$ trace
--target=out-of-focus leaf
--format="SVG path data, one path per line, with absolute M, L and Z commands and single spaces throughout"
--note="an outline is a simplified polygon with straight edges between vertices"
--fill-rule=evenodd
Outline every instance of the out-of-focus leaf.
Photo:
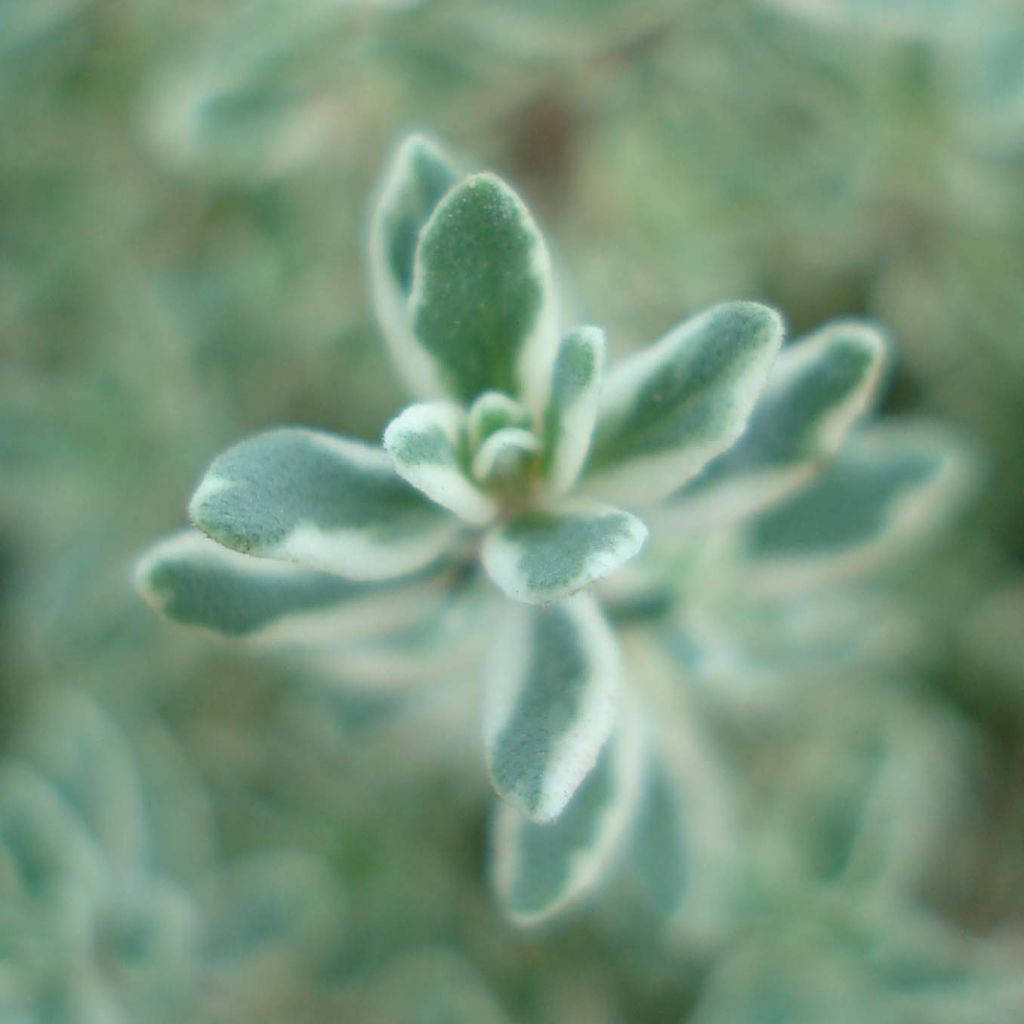
M 403 626 L 418 617 L 422 604 L 443 596 L 446 581 L 443 572 L 422 574 L 411 578 L 373 582 L 356 581 L 271 560 L 251 558 L 223 547 L 195 531 L 186 531 L 159 542 L 140 559 L 135 572 L 138 588 L 149 604 L 173 621 L 206 629 L 225 636 L 283 644 L 320 643 L 371 636 Z

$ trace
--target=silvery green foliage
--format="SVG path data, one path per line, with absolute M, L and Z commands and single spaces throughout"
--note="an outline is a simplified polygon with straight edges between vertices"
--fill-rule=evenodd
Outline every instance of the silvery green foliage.
M 223 868 L 214 861 L 207 804 L 174 744 L 155 725 L 144 728 L 137 746 L 93 703 L 81 694 L 57 698 L 35 721 L 20 757 L 8 757 L 0 766 L 0 980 L 0 1015 L 4 1020 L 77 1024 L 197 1020 L 216 1001 L 222 1019 L 247 1019 L 236 1014 L 271 975 L 273 985 L 301 976 L 334 942 L 342 910 L 335 881 L 315 859 L 298 853 L 264 853 Z
M 175 621 L 280 647 L 302 646 L 350 679 L 416 680 L 445 669 L 449 652 L 486 636 L 482 718 L 485 759 L 500 802 L 494 824 L 493 882 L 509 914 L 520 923 L 540 922 L 590 892 L 632 843 L 645 850 L 668 918 L 688 914 L 694 929 L 717 927 L 739 854 L 731 781 L 675 684 L 676 610 L 688 606 L 686 561 L 704 531 L 729 525 L 742 568 L 772 588 L 874 563 L 932 517 L 954 458 L 940 437 L 897 427 L 861 432 L 846 454 L 841 443 L 871 405 L 886 347 L 875 328 L 858 322 L 837 322 L 779 351 L 783 329 L 777 313 L 751 302 L 726 303 L 692 317 L 646 348 L 606 370 L 604 335 L 598 328 L 565 326 L 546 242 L 520 198 L 494 174 L 464 174 L 436 143 L 415 135 L 399 146 L 383 179 L 370 226 L 371 277 L 380 323 L 397 370 L 418 399 L 390 421 L 380 446 L 294 426 L 274 429 L 240 442 L 213 461 L 189 504 L 194 529 L 157 544 L 139 563 L 137 578 L 146 600 Z

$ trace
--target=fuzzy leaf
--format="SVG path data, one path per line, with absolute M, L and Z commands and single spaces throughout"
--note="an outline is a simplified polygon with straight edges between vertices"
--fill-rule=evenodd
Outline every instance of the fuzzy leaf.
M 586 459 L 597 416 L 598 394 L 604 367 L 605 341 L 603 332 L 593 327 L 580 327 L 569 333 L 561 341 L 555 363 L 551 389 L 544 424 L 545 456 L 543 466 L 553 493 L 562 494 L 569 490 L 575 482 Z
M 504 481 L 518 482 L 522 479 L 529 465 L 539 453 L 541 443 L 535 434 L 522 428 L 508 427 L 496 431 L 487 438 L 473 458 L 472 469 L 473 477 L 485 485 L 500 484 Z
M 387 170 L 375 205 L 369 233 L 370 276 L 378 318 L 394 362 L 407 387 L 420 397 L 436 397 L 443 393 L 435 367 L 414 339 L 407 303 L 412 289 L 414 254 L 421 229 L 442 197 L 456 182 L 458 175 L 448 158 L 434 142 L 418 133 L 406 139 L 398 148 Z
M 491 578 L 510 597 L 530 603 L 547 603 L 569 596 L 616 569 L 638 553 L 647 535 L 647 528 L 634 515 L 609 506 L 579 503 L 559 509 L 525 513 L 493 528 L 485 538 L 482 550 L 483 564 Z
M 585 490 L 599 497 L 635 506 L 654 503 L 671 494 L 735 441 L 743 431 L 781 343 L 783 328 L 779 315 L 766 307 L 745 301 L 717 306 L 688 320 L 648 348 L 611 369 L 599 403 L 598 422 L 586 467 Z
M 383 442 L 398 474 L 432 500 L 468 522 L 480 525 L 492 521 L 498 510 L 495 501 L 477 487 L 464 471 L 461 454 L 464 414 L 458 406 L 447 402 L 418 404 L 408 407 L 387 426 Z
M 494 389 L 522 397 L 535 406 L 543 400 L 556 342 L 555 306 L 550 262 L 545 243 L 522 201 L 504 182 L 490 174 L 470 175 L 446 195 L 424 227 L 416 253 L 411 309 L 414 334 L 453 397 L 467 404 L 483 392 Z
M 582 783 L 560 816 L 553 822 L 541 825 L 532 821 L 505 802 L 498 807 L 495 825 L 494 880 L 499 897 L 510 917 L 519 924 L 537 924 L 570 905 L 600 882 L 617 856 L 637 810 L 645 760 L 643 731 L 633 711 L 622 719 L 614 736 L 606 743 L 593 770 Z
M 618 704 L 621 667 L 616 640 L 592 596 L 580 595 L 549 607 L 513 608 L 506 613 L 503 628 L 492 648 L 486 697 L 485 738 L 490 776 L 497 792 L 533 821 L 546 822 L 558 816 L 594 765 L 613 727 Z
M 962 451 L 942 435 L 896 424 L 872 429 L 850 440 L 830 467 L 793 496 L 751 522 L 746 543 L 763 583 L 802 584 L 839 572 L 869 569 L 879 560 L 928 535 L 929 530 L 944 520 L 962 487 L 965 474 Z
M 411 622 L 424 604 L 444 595 L 444 580 L 442 574 L 383 582 L 361 582 L 272 561 L 251 558 L 220 546 L 197 532 L 187 531 L 160 541 L 139 560 L 136 570 L 136 586 L 149 605 L 180 624 L 196 626 L 224 636 L 279 643 L 313 643 L 346 638 L 360 638 Z
M 878 386 L 884 354 L 884 339 L 872 326 L 854 322 L 832 324 L 783 350 L 773 366 L 766 386 L 741 438 L 678 493 L 666 508 L 666 518 L 671 525 L 701 528 L 736 520 L 764 508 L 798 487 L 837 452 L 852 425 L 865 411 Z
M 189 511 L 194 524 L 224 547 L 259 557 L 279 559 L 357 579 L 385 579 L 412 572 L 434 561 L 453 537 L 455 525 L 448 516 L 397 476 L 386 453 L 363 443 L 308 429 L 280 428 L 248 438 L 216 457 L 192 499 Z
M 467 416 L 467 434 L 470 451 L 477 451 L 488 438 L 499 430 L 507 428 L 515 428 L 527 430 L 532 428 L 532 418 L 528 409 L 519 402 L 500 392 L 489 391 L 479 395 L 469 410 Z

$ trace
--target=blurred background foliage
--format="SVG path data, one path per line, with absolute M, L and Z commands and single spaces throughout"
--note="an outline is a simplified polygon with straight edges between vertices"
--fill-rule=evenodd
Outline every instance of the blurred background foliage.
M 1024 340 L 1024 14 L 1014 0 L 645 0 L 422 0 L 178 0 L 5 0 L 0 8 L 0 474 L 0 728 L 6 756 L 4 798 L 15 820 L 33 791 L 64 809 L 28 811 L 23 834 L 87 853 L 52 868 L 90 893 L 73 928 L 38 911 L 80 890 L 64 880 L 15 894 L 0 859 L 0 1007 L 10 1021 L 671 1021 L 756 1021 L 774 1005 L 787 1021 L 837 1020 L 837 1000 L 874 1020 L 1015 1022 L 1023 995 L 1003 991 L 1024 950 Z M 851 313 L 880 321 L 897 344 L 886 410 L 945 419 L 977 453 L 974 503 L 924 559 L 880 579 L 843 625 L 912 623 L 892 641 L 800 665 L 800 683 L 747 700 L 730 688 L 723 725 L 747 802 L 757 910 L 709 946 L 671 940 L 646 926 L 625 880 L 592 910 L 543 935 L 504 924 L 484 884 L 487 794 L 468 732 L 384 696 L 319 687 L 294 668 L 175 630 L 151 616 L 130 590 L 129 564 L 143 543 L 181 523 L 184 500 L 211 455 L 255 428 L 294 421 L 375 439 L 403 396 L 384 359 L 370 314 L 362 254 L 367 203 L 390 145 L 411 127 L 426 127 L 520 187 L 550 233 L 581 316 L 605 326 L 619 354 L 651 339 L 688 312 L 722 299 L 757 298 L 783 310 L 793 334 Z M 836 924 L 834 877 L 850 857 L 854 904 L 875 844 L 912 911 L 881 887 L 856 923 Z M 727 598 L 743 592 L 742 566 L 725 599 L 736 633 L 774 640 L 788 627 Z M 842 830 L 867 828 L 856 803 L 900 765 L 857 855 Z M 168 923 L 149 947 L 128 920 L 141 909 Z M 56 767 L 40 749 L 80 761 Z M 91 803 L 72 782 L 101 787 Z M 924 785 L 938 810 L 920 808 Z

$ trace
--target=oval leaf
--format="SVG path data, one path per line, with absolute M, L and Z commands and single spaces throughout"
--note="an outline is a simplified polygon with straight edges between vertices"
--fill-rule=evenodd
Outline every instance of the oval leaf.
M 574 484 L 587 457 L 598 412 L 598 390 L 602 380 L 605 352 L 605 336 L 599 328 L 585 326 L 575 329 L 562 339 L 555 362 L 550 395 L 544 422 L 545 453 L 543 467 L 553 494 L 564 494 Z
M 579 504 L 547 511 L 526 513 L 492 529 L 485 538 L 482 550 L 483 564 L 491 578 L 509 597 L 530 603 L 547 603 L 567 597 L 613 571 L 637 554 L 646 539 L 648 528 L 635 516 L 613 507 L 594 504 Z
M 597 426 L 586 470 L 586 492 L 633 506 L 655 503 L 671 494 L 735 441 L 743 431 L 781 343 L 783 328 L 778 314 L 764 306 L 746 301 L 717 306 L 687 321 L 650 347 L 612 368 L 600 400 Z
M 283 560 L 357 579 L 384 579 L 412 572 L 434 561 L 453 537 L 455 525 L 448 516 L 397 476 L 386 453 L 367 444 L 308 429 L 280 428 L 254 436 L 235 445 L 214 460 L 191 501 L 189 513 L 196 526 L 221 545 L 250 555 Z
M 489 667 L 485 717 L 485 740 L 489 771 L 496 791 L 533 821 L 546 822 L 558 816 L 594 765 L 613 727 L 618 704 L 621 667 L 616 640 L 592 596 L 580 595 L 553 606 L 513 609 L 506 614 L 502 631 L 493 646 Z
M 499 511 L 496 502 L 479 488 L 463 471 L 463 461 L 460 451 L 465 417 L 461 409 L 452 403 L 439 402 L 417 404 L 406 409 L 387 426 L 383 442 L 398 474 L 432 500 L 471 524 L 481 525 L 491 521 Z
M 423 229 L 417 249 L 410 305 L 414 335 L 453 397 L 466 404 L 487 389 L 521 396 L 533 405 L 543 400 L 557 338 L 554 294 L 549 256 L 544 241 L 523 202 L 504 182 L 489 173 L 467 177 L 444 197 Z
M 947 519 L 964 488 L 967 474 L 963 450 L 951 439 L 922 428 L 896 424 L 875 428 L 850 440 L 831 466 L 790 498 L 752 521 L 747 534 L 746 545 L 759 586 L 803 586 L 843 572 L 867 571 L 887 556 L 920 541 Z
M 881 334 L 869 324 L 847 322 L 830 325 L 783 350 L 772 369 L 768 383 L 741 438 L 676 495 L 664 511 L 663 525 L 699 529 L 735 521 L 770 505 L 804 483 L 825 462 L 834 456 L 855 421 L 865 413 L 880 381 L 885 347 Z
M 312 643 L 358 638 L 403 626 L 416 619 L 424 602 L 444 594 L 445 582 L 443 575 L 377 582 L 359 582 L 278 562 L 251 558 L 225 548 L 192 530 L 161 541 L 140 558 L 135 573 L 137 587 L 148 604 L 175 622 L 204 629 L 223 636 L 278 643 Z
M 642 730 L 634 712 L 623 717 L 618 730 L 604 748 L 593 771 L 586 778 L 560 816 L 552 823 L 540 824 L 533 822 L 506 803 L 498 807 L 494 838 L 494 881 L 499 898 L 511 918 L 519 924 L 536 924 L 546 920 L 582 897 L 601 881 L 616 858 L 637 811 L 645 758 Z
M 420 231 L 442 197 L 456 182 L 458 174 L 451 162 L 438 145 L 423 135 L 413 134 L 398 147 L 384 175 L 371 220 L 369 238 L 370 279 L 378 320 L 399 374 L 412 393 L 424 397 L 437 397 L 443 392 L 433 363 L 416 342 L 412 332 L 408 303 L 412 287 L 414 255 Z

